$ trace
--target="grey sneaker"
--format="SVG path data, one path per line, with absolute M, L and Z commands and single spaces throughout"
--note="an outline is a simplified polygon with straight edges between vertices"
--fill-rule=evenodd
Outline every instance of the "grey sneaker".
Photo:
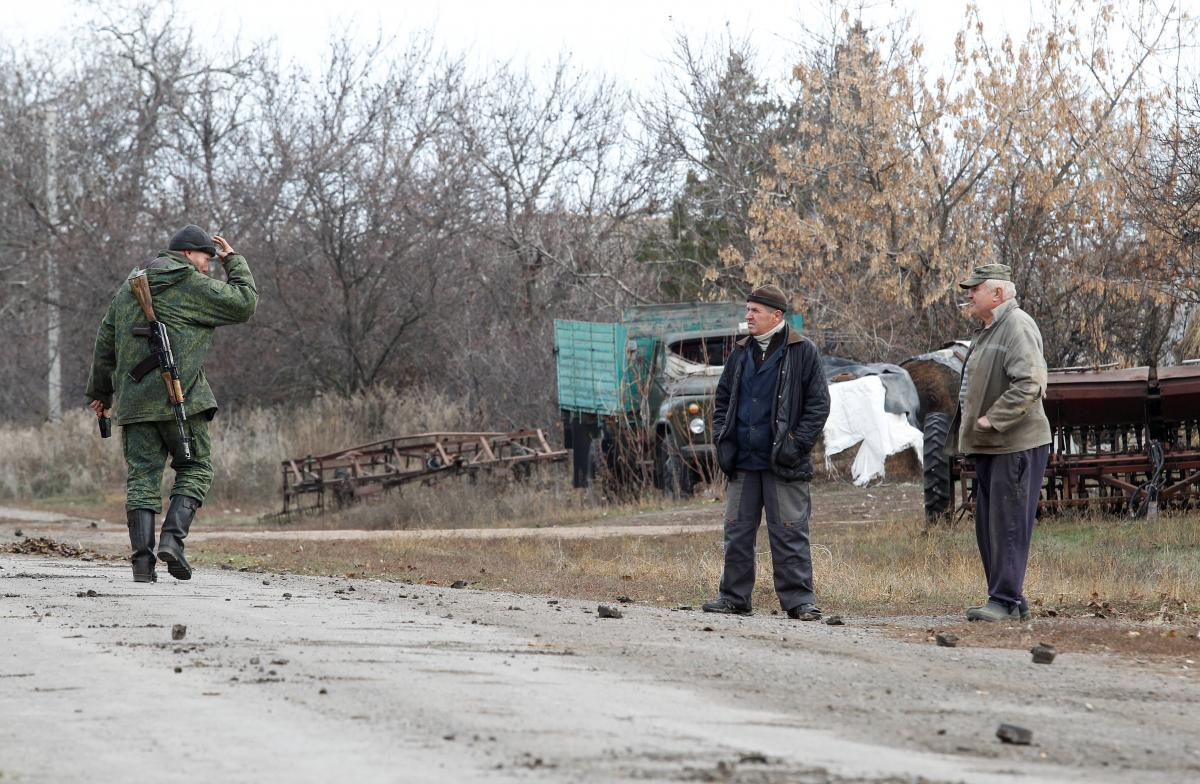
M 989 599 L 984 605 L 977 607 L 972 607 L 967 610 L 966 617 L 968 621 L 984 621 L 993 622 L 998 621 L 1021 620 L 1023 615 L 1017 607 L 1010 607 Z
M 1020 609 L 1019 613 L 1019 617 L 1022 622 L 1030 621 L 1032 617 L 1031 612 L 1028 608 Z M 983 609 L 986 605 L 977 606 L 968 608 L 967 612 L 969 614 L 973 611 L 978 611 Z

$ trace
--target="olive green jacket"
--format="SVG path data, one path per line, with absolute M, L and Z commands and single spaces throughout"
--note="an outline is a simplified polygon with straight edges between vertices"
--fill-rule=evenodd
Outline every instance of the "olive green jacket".
M 1040 331 L 1032 317 L 1018 307 L 1016 300 L 1008 300 L 993 310 L 994 321 L 975 335 L 965 369 L 966 394 L 950 432 L 957 432 L 957 441 L 949 439 L 948 444 L 957 443 L 959 452 L 966 454 L 1006 454 L 1051 444 L 1051 430 L 1042 404 L 1047 384 L 1047 370 Z M 980 427 L 977 420 L 986 415 L 992 427 L 985 429 Z
M 240 254 L 230 253 L 222 262 L 229 280 L 225 283 L 199 272 L 181 253 L 162 250 L 146 272 L 155 314 L 165 325 L 181 378 L 187 416 L 204 415 L 211 420 L 218 406 L 202 368 L 216 327 L 246 321 L 254 314 L 259 297 L 248 264 Z M 174 418 L 161 374 L 153 370 L 136 383 L 127 374 L 151 353 L 148 338 L 132 335 L 132 328 L 149 324 L 126 280 L 115 293 L 98 331 L 86 393 L 89 400 L 99 400 L 113 410 L 120 425 Z M 136 267 L 130 274 L 130 279 L 139 271 Z

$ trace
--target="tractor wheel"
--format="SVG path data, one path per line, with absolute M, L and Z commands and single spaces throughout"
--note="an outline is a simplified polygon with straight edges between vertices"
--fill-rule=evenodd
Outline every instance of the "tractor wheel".
M 923 456 L 924 460 L 924 502 L 926 523 L 932 526 L 952 512 L 953 488 L 951 480 L 949 458 L 945 455 L 944 448 L 948 436 L 950 416 L 942 412 L 928 412 L 925 418 L 923 430 L 924 438 Z

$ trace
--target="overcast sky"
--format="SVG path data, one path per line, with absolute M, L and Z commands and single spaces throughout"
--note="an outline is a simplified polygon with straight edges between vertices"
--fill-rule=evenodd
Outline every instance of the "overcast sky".
M 347 27 L 368 37 L 378 29 L 404 40 L 412 32 L 430 29 L 438 43 L 453 52 L 468 51 L 480 62 L 516 59 L 536 66 L 555 59 L 560 52 L 570 52 L 574 64 L 587 70 L 602 70 L 638 89 L 651 85 L 679 32 L 695 37 L 748 36 L 771 69 L 786 74 L 802 22 L 817 23 L 827 7 L 823 0 L 754 0 L 750 2 L 718 2 L 714 0 L 610 0 L 605 4 L 578 0 L 447 0 L 338 0 L 334 2 L 298 2 L 294 0 L 179 0 L 177 6 L 201 33 L 240 33 L 244 41 L 274 37 L 282 57 L 317 66 L 332 31 Z M 73 0 L 0 0 L 3 21 L 0 36 L 11 41 L 67 34 L 80 15 L 80 6 Z M 966 4 L 952 0 L 913 0 L 894 2 L 874 2 L 872 14 L 879 22 L 912 12 L 933 60 L 948 56 Z M 988 26 L 1020 37 L 1028 27 L 1029 6 L 1022 2 L 988 2 L 983 3 Z
M 318 67 L 331 33 L 346 28 L 368 40 L 379 30 L 402 41 L 419 30 L 433 30 L 436 43 L 452 52 L 468 52 L 477 63 L 513 60 L 536 67 L 554 60 L 567 51 L 576 67 L 608 73 L 638 91 L 652 87 L 677 35 L 684 32 L 694 39 L 747 36 L 762 57 L 765 75 L 788 74 L 802 23 L 817 27 L 828 6 L 824 0 L 752 0 L 745 2 L 706 0 L 610 0 L 606 3 L 576 0 L 288 0 L 176 0 L 182 16 L 203 35 L 236 35 L 249 42 L 273 37 L 282 58 Z M 877 26 L 910 14 L 926 48 L 926 64 L 935 72 L 952 54 L 954 37 L 962 22 L 966 0 L 863 0 L 868 21 Z M 68 40 L 81 15 L 78 0 L 0 0 L 0 39 L 15 41 L 55 36 Z M 1048 4 L 1037 0 L 978 0 L 985 25 L 994 41 L 1006 33 L 1016 39 L 1023 37 L 1032 21 L 1046 20 Z M 1200 0 L 1182 0 L 1195 16 Z M 1117 2 L 1123 13 L 1137 7 L 1133 2 Z

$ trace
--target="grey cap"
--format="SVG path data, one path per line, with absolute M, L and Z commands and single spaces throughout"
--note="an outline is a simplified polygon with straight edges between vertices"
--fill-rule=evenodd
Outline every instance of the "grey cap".
M 988 280 L 1012 281 L 1011 269 L 1007 264 L 991 263 L 978 266 L 973 269 L 971 276 L 959 283 L 960 288 L 968 289 Z
M 216 247 L 208 233 L 196 225 L 190 224 L 177 232 L 170 241 L 168 249 L 173 251 L 196 250 L 205 252 L 210 256 L 216 255 Z

